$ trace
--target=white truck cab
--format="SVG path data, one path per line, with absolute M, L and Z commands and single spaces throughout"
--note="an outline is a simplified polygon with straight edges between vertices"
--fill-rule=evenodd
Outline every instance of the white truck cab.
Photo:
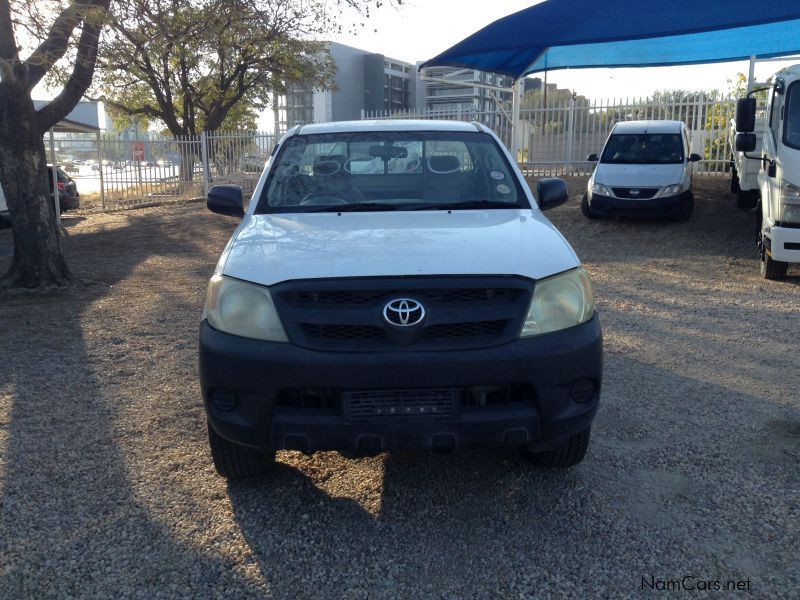
M 738 101 L 733 153 L 739 191 L 754 191 L 759 200 L 756 212 L 759 216 L 758 247 L 761 272 L 766 279 L 779 279 L 785 277 L 789 263 L 800 263 L 800 64 L 777 72 L 773 83 L 768 89 L 768 101 L 765 118 L 756 119 L 757 106 L 753 93 Z
M 511 156 L 494 133 L 476 123 L 395 120 L 307 125 L 290 130 L 275 149 L 246 208 L 238 186 L 217 186 L 209 191 L 209 210 L 242 218 L 211 277 L 200 333 L 200 379 L 209 426 L 209 443 L 217 472 L 229 478 L 262 476 L 276 450 L 325 451 L 371 454 L 404 447 L 446 451 L 468 446 L 511 446 L 525 449 L 537 465 L 565 468 L 579 463 L 587 449 L 591 423 L 598 406 L 602 375 L 602 337 L 589 278 L 569 244 L 541 212 L 568 200 L 566 185 L 558 178 L 539 181 L 535 198 Z

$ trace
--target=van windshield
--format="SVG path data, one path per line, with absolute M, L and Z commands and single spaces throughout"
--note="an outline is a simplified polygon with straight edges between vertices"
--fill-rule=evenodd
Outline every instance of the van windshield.
M 614 134 L 609 139 L 603 152 L 600 162 L 612 164 L 678 164 L 684 162 L 684 154 L 681 134 Z
M 294 136 L 285 142 L 275 159 L 255 213 L 396 210 L 446 210 L 529 207 L 526 197 L 504 154 L 492 136 L 477 132 L 359 132 L 303 135 Z

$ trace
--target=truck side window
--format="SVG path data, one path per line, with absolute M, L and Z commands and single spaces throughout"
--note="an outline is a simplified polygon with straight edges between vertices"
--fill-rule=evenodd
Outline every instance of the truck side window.
M 800 148 L 800 85 L 794 83 L 787 89 L 784 111 L 783 141 L 787 145 L 794 148 Z

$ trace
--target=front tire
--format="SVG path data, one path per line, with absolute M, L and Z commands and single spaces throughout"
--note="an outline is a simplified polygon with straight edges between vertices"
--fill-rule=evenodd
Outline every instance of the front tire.
M 689 220 L 693 212 L 694 206 L 694 200 L 693 195 L 690 191 L 688 198 L 688 201 L 681 207 L 675 215 L 672 220 L 676 222 L 684 222 Z
M 527 452 L 529 458 L 534 465 L 545 468 L 560 469 L 564 469 L 569 468 L 578 464 L 584 459 L 588 448 L 591 431 L 591 426 L 584 430 L 572 435 L 563 447 L 541 452 Z
M 599 216 L 592 212 L 589 203 L 588 198 L 588 194 L 584 194 L 582 198 L 581 205 L 581 211 L 584 216 L 589 219 L 595 220 Z
M 760 273 L 763 278 L 769 280 L 778 280 L 782 279 L 786 276 L 788 268 L 788 263 L 774 260 L 768 255 L 763 238 L 763 215 L 761 225 L 758 232 L 758 247 L 760 263 Z
M 261 479 L 269 472 L 274 459 L 274 452 L 263 451 L 233 443 L 220 436 L 209 423 L 208 430 L 209 444 L 214 465 L 219 475 L 230 480 L 244 480 Z

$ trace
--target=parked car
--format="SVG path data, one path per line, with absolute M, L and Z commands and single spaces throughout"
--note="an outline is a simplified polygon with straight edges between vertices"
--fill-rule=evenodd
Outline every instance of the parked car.
M 258 477 L 266 471 L 277 449 L 371 454 L 403 447 L 445 451 L 467 446 L 509 446 L 523 448 L 536 464 L 563 469 L 584 459 L 602 386 L 602 338 L 590 278 L 569 244 L 541 212 L 567 201 L 567 186 L 559 179 L 540 180 L 535 198 L 511 156 L 494 133 L 478 123 L 399 121 L 332 123 L 292 128 L 277 146 L 245 211 L 241 187 L 219 185 L 210 190 L 207 206 L 215 212 L 244 218 L 222 255 L 209 284 L 200 335 L 200 377 L 212 456 L 219 474 L 232 478 Z M 352 167 L 364 155 L 380 161 L 383 167 L 377 174 Z M 411 168 L 406 160 L 413 154 L 422 165 Z
M 59 168 L 57 172 L 57 182 L 59 194 L 59 199 L 60 211 L 73 210 L 79 208 L 80 204 L 80 197 L 76 183 L 65 171 Z M 52 200 L 53 190 L 52 165 L 48 165 L 49 173 L 48 179 L 50 190 Z
M 691 146 L 687 128 L 682 121 L 657 120 L 620 122 L 613 128 L 599 157 L 593 153 L 587 160 L 598 163 L 588 183 L 588 188 L 582 199 L 582 212 L 588 219 L 603 216 L 645 216 L 666 217 L 681 221 L 690 219 L 694 205 L 694 199 L 691 191 L 692 179 L 692 163 L 702 159 L 699 155 L 690 153 Z

